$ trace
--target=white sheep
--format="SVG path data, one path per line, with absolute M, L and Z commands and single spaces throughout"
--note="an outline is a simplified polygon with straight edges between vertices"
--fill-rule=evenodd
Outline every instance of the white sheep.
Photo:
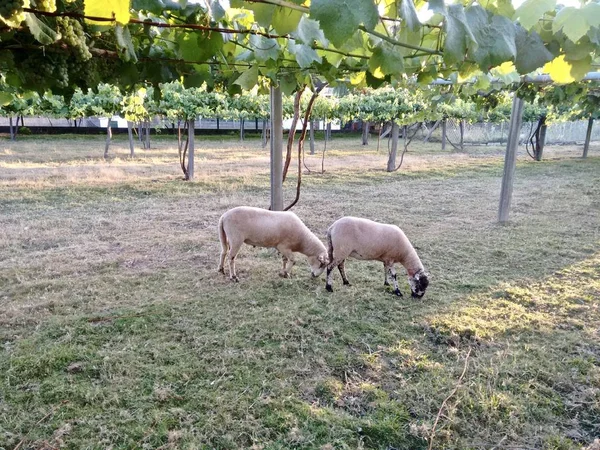
M 399 262 L 406 268 L 413 297 L 422 298 L 429 283 L 428 276 L 415 250 L 401 229 L 394 225 L 382 224 L 367 219 L 351 217 L 343 217 L 332 224 L 327 231 L 327 236 L 329 251 L 329 264 L 327 268 L 327 274 L 326 289 L 332 293 L 332 271 L 337 266 L 342 277 L 344 285 L 350 285 L 345 273 L 345 260 L 349 257 L 364 260 L 374 260 L 383 262 L 385 274 L 385 285 L 389 287 L 388 274 L 392 277 L 394 285 L 394 293 L 399 296 L 403 296 L 399 289 L 394 264 Z
M 271 211 L 259 208 L 240 206 L 223 213 L 218 224 L 219 234 L 222 250 L 220 257 L 219 272 L 224 273 L 224 263 L 229 250 L 229 264 L 230 280 L 239 281 L 235 267 L 235 259 L 243 243 L 254 246 L 275 248 L 282 254 L 283 268 L 279 275 L 288 278 L 295 261 L 293 253 L 298 252 L 307 256 L 311 269 L 312 275 L 316 277 L 322 274 L 328 263 L 326 247 L 305 225 L 293 212 Z

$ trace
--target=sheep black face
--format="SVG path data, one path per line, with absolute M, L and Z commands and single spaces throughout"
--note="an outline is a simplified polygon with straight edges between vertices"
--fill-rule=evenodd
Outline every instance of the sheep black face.
M 427 288 L 429 284 L 428 274 L 423 271 L 418 271 L 413 277 L 409 277 L 409 282 L 411 289 L 411 294 L 413 298 L 422 298 L 424 295 Z

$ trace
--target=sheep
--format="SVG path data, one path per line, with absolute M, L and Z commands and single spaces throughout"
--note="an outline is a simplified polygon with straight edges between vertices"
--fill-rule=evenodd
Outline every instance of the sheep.
M 326 247 L 306 226 L 293 212 L 272 211 L 252 207 L 240 206 L 225 212 L 221 217 L 218 225 L 220 242 L 222 249 L 218 271 L 224 274 L 224 262 L 229 250 L 229 272 L 231 281 L 239 281 L 236 273 L 235 259 L 243 243 L 261 247 L 275 248 L 282 254 L 283 268 L 280 272 L 281 277 L 289 278 L 291 269 L 295 263 L 293 252 L 298 252 L 307 255 L 313 277 L 317 277 L 322 274 L 328 263 Z
M 399 262 L 406 268 L 413 298 L 421 298 L 424 294 L 429 283 L 429 276 L 426 272 L 415 250 L 401 229 L 394 225 L 382 224 L 367 219 L 351 217 L 343 217 L 332 224 L 327 231 L 327 236 L 329 256 L 329 263 L 327 267 L 326 289 L 333 293 L 332 282 L 332 271 L 337 266 L 342 277 L 344 285 L 350 285 L 345 272 L 345 260 L 349 257 L 365 260 L 374 260 L 383 262 L 385 278 L 384 285 L 389 287 L 388 274 L 393 278 L 394 292 L 397 296 L 403 296 L 399 289 L 394 264 Z

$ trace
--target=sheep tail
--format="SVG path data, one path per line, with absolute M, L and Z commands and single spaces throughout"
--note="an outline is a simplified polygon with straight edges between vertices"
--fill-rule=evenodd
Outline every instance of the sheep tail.
M 223 221 L 223 217 L 221 217 L 218 224 L 219 236 L 223 252 L 227 253 L 228 249 L 228 241 L 227 236 L 224 229 Z
M 328 255 L 328 256 L 330 264 L 333 262 L 333 246 L 331 234 L 331 230 L 329 228 L 327 231 Z

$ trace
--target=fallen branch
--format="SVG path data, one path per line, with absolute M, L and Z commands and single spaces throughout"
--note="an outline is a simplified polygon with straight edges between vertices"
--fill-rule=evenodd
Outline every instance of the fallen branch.
M 449 399 L 453 397 L 457 392 L 466 373 L 468 367 L 468 363 L 472 348 L 470 347 L 465 359 L 465 364 L 462 373 L 459 378 L 453 391 L 445 398 L 440 407 L 432 428 L 430 436 L 430 440 L 428 450 L 432 450 L 436 427 L 444 409 Z

